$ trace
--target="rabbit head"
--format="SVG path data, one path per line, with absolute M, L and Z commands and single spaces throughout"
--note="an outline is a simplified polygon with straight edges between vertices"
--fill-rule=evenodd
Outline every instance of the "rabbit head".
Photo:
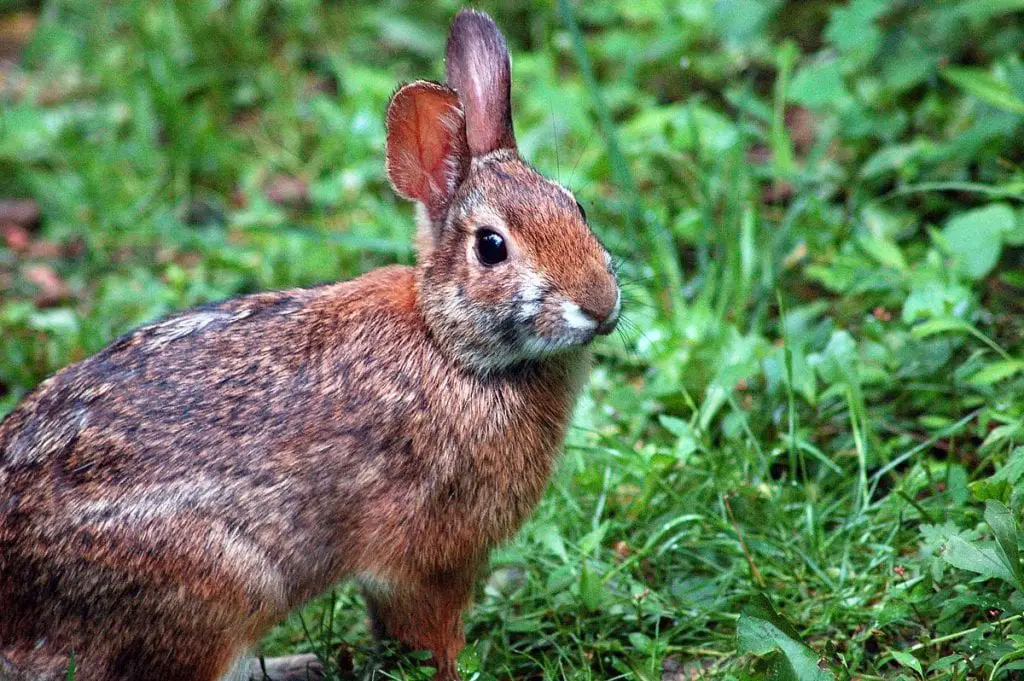
M 420 80 L 402 87 L 393 96 L 387 113 L 387 172 L 397 193 L 420 204 L 418 244 L 420 302 L 425 320 L 436 340 L 462 363 L 477 371 L 493 371 L 587 344 L 596 335 L 613 331 L 620 310 L 620 292 L 608 253 L 590 229 L 581 206 L 567 189 L 544 177 L 518 156 L 510 108 L 510 60 L 504 38 L 488 15 L 463 10 L 454 21 L 447 46 L 446 69 L 447 85 Z

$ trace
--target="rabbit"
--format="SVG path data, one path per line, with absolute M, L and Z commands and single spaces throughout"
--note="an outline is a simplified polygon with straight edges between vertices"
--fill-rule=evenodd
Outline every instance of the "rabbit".
M 430 652 L 439 681 L 459 679 L 455 661 L 464 645 L 462 615 L 490 549 L 515 533 L 540 500 L 590 364 L 588 344 L 615 328 L 622 302 L 612 262 L 573 195 L 526 164 L 517 151 L 510 106 L 510 59 L 504 38 L 489 16 L 465 9 L 454 19 L 446 49 L 446 84 L 417 80 L 396 90 L 386 113 L 386 171 L 396 193 L 418 204 L 416 265 L 383 267 L 348 282 L 244 296 L 189 310 L 134 330 L 99 352 L 43 381 L 0 425 L 0 678 L 63 679 L 73 653 L 77 681 L 211 681 L 236 677 L 248 650 L 292 610 L 344 579 L 356 579 L 363 588 L 372 633 Z

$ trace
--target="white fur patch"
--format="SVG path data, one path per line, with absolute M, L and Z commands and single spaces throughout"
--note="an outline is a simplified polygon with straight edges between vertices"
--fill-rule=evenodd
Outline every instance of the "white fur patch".
M 535 358 L 544 356 L 553 353 L 566 347 L 571 344 L 554 339 L 550 339 L 537 336 L 532 336 L 523 343 L 522 350 L 522 356 L 525 358 Z
M 523 281 L 520 287 L 519 292 L 521 303 L 520 309 L 524 317 L 531 318 L 539 314 L 541 309 L 542 295 L 544 288 L 544 283 L 542 278 L 534 272 L 528 271 L 523 273 Z
M 89 522 L 95 522 L 96 515 L 105 516 L 97 525 L 101 530 L 119 531 L 126 525 L 154 532 L 164 532 L 175 516 L 197 509 L 203 509 L 224 494 L 223 484 L 217 480 L 203 476 L 198 476 L 190 480 L 135 488 L 116 496 L 109 496 L 77 505 L 72 514 Z M 251 539 L 218 523 L 206 523 L 205 550 L 212 557 L 218 557 L 221 568 L 243 576 L 245 580 L 257 586 L 261 594 L 276 603 L 284 605 L 285 599 L 284 576 L 264 548 Z
M 252 673 L 256 668 L 251 657 L 247 654 L 241 654 L 236 657 L 228 671 L 217 680 L 220 681 L 248 681 L 252 677 Z
M 366 570 L 359 573 L 357 577 L 359 583 L 363 586 L 375 596 L 379 598 L 385 598 L 390 595 L 393 590 L 392 582 L 384 573 Z
M 15 434 L 5 454 L 8 464 L 20 465 L 33 461 L 38 461 L 69 445 L 78 433 L 88 425 L 89 413 L 87 406 L 75 407 L 66 417 L 56 420 L 43 420 L 41 434 L 37 435 L 30 429 L 25 429 Z
M 229 323 L 243 319 L 251 314 L 251 309 L 243 309 L 233 315 L 218 311 L 210 311 L 196 312 L 171 319 L 150 327 L 153 335 L 152 346 L 161 347 L 173 341 L 202 330 L 211 324 L 217 322 Z
M 562 301 L 561 306 L 563 320 L 569 328 L 581 330 L 591 330 L 597 327 L 598 322 L 582 311 L 580 306 L 570 301 Z

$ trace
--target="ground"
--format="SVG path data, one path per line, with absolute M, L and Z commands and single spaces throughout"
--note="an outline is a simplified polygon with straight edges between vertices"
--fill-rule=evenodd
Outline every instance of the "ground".
M 618 260 L 626 296 L 621 330 L 601 344 L 557 474 L 535 515 L 515 540 L 495 553 L 468 620 L 463 672 L 468 679 L 1011 679 L 1024 670 L 1024 575 L 1017 555 L 1024 476 L 1024 37 L 1024 5 L 1018 0 L 948 0 L 944 2 L 721 0 L 590 2 L 480 2 L 507 32 L 513 53 L 513 97 L 518 138 L 525 158 L 575 191 L 595 228 Z M 413 211 L 388 188 L 383 169 L 383 108 L 399 82 L 442 75 L 443 36 L 460 3 L 368 3 L 58 0 L 37 4 L 0 2 L 0 393 L 0 413 L 8 411 L 38 381 L 138 324 L 182 308 L 246 292 L 339 280 L 390 262 L 412 262 Z M 374 664 L 357 592 L 344 585 L 277 628 L 263 645 L 265 653 L 317 651 L 347 677 L 352 669 L 381 678 L 426 679 L 423 657 L 397 652 Z

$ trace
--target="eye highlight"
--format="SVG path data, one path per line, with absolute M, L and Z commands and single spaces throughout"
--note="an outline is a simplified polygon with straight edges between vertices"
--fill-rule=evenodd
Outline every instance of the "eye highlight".
M 487 228 L 481 228 L 476 231 L 476 253 L 481 263 L 486 266 L 492 266 L 500 263 L 507 259 L 508 255 L 505 240 L 499 233 Z

